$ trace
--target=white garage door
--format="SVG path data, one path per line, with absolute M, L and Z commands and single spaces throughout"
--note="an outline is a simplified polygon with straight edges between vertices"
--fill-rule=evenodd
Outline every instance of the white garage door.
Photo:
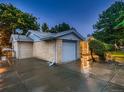
M 32 52 L 34 52 L 32 50 L 34 49 L 32 49 L 33 47 L 32 43 L 22 43 L 19 45 L 19 49 L 20 55 L 19 53 L 20 59 L 27 58 L 29 58 L 33 56 Z
M 64 41 L 62 47 L 62 62 L 68 62 L 72 61 L 76 59 L 76 42 L 71 42 L 67 41 L 69 42 L 65 41 L 67 42 Z

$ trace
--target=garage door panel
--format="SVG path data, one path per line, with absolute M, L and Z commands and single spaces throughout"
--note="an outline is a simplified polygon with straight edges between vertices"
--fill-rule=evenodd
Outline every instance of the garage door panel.
M 19 46 L 19 50 L 17 50 L 19 55 L 19 57 L 20 59 L 33 57 L 33 50 L 32 52 L 33 48 L 33 44 L 31 43 L 20 43 Z M 18 57 L 18 56 L 17 55 L 17 57 Z
M 76 59 L 76 42 L 71 42 L 67 41 L 65 42 L 64 40 L 62 47 L 62 62 L 68 62 L 72 61 Z

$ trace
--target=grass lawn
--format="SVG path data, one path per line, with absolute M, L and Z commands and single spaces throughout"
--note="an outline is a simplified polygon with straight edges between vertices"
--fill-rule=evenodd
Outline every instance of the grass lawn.
M 124 57 L 124 52 L 123 51 L 119 51 L 115 52 L 116 51 L 112 52 L 111 51 L 112 56 L 119 57 Z
M 114 57 L 116 61 L 121 62 L 123 62 L 124 64 L 124 52 L 122 51 L 113 51 L 115 52 L 111 52 L 112 57 Z

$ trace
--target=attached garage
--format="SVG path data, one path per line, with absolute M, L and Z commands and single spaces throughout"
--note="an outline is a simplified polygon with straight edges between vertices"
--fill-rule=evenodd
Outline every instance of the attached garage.
M 61 50 L 61 61 L 60 62 L 62 63 L 75 62 L 75 60 L 80 59 L 80 41 L 84 39 L 80 36 L 80 34 L 75 31 L 73 31 L 69 33 L 62 35 L 61 33 L 60 37 L 56 38 L 60 40 L 61 40 L 62 44 L 61 45 L 60 52 Z M 60 54 L 59 52 L 58 54 Z
M 61 64 L 62 63 L 74 62 L 76 60 L 80 58 L 80 44 L 79 44 L 83 39 L 83 37 L 75 30 L 67 30 L 69 31 L 65 31 L 57 33 L 47 33 L 39 31 L 28 31 L 26 35 L 12 35 L 10 41 L 11 41 L 13 45 L 13 49 L 14 49 L 16 54 L 16 58 L 18 58 L 20 59 L 34 57 L 39 58 L 44 60 Z
M 76 41 L 63 41 L 62 46 L 62 62 L 65 63 L 76 60 L 77 56 L 76 50 L 77 50 L 76 44 L 77 45 Z
M 11 38 L 12 43 L 12 47 L 14 51 L 15 55 L 14 53 L 14 57 L 16 57 L 18 59 L 30 58 L 33 57 L 33 42 L 31 38 L 27 37 L 24 35 L 19 35 L 21 36 L 16 35 L 12 35 Z

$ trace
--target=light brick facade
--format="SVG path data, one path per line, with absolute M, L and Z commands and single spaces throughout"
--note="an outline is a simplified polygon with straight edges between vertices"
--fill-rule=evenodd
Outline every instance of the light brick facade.
M 41 42 L 34 42 L 33 47 L 33 56 L 44 60 L 50 61 L 54 61 L 55 59 L 55 41 L 43 41 Z
M 36 57 L 44 60 L 51 61 L 56 61 L 57 63 L 61 63 L 62 51 L 62 40 L 54 40 L 50 41 L 45 41 L 39 42 L 35 42 L 33 46 L 33 57 Z
M 62 40 L 57 40 L 56 43 L 56 51 L 57 53 L 56 52 L 57 63 L 61 63 L 62 59 Z

